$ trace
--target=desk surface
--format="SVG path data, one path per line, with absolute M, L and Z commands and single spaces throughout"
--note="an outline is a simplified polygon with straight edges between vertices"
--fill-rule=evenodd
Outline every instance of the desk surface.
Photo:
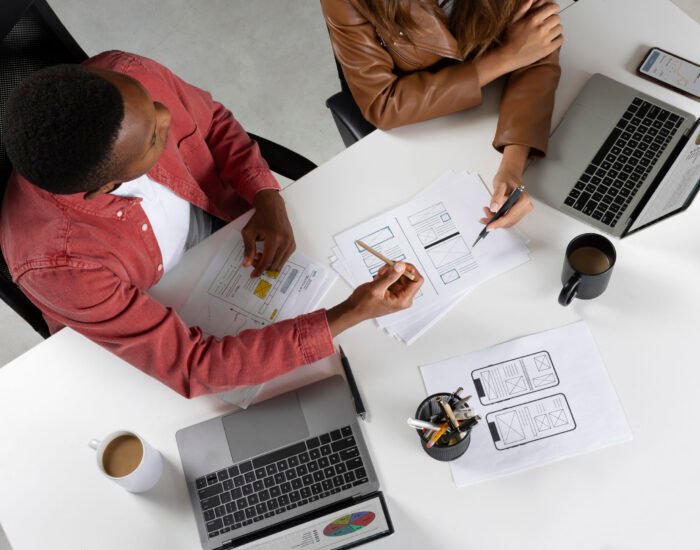
M 700 449 L 693 406 L 700 383 L 695 341 L 698 324 L 700 265 L 697 255 L 700 204 L 685 213 L 618 243 L 618 262 L 609 289 L 602 299 L 562 309 L 556 302 L 563 251 L 567 242 L 588 227 L 540 204 L 520 226 L 531 239 L 532 262 L 481 286 L 412 346 L 400 345 L 368 321 L 337 338 L 350 357 L 372 419 L 364 427 L 396 528 L 396 535 L 373 544 L 373 548 L 426 548 L 434 546 L 488 549 L 557 548 L 688 548 L 696 538 Z M 222 402 L 209 396 L 188 401 L 70 330 L 64 330 L 0 370 L 0 520 L 15 550 L 42 548 L 200 548 L 174 439 L 175 430 L 229 410 Z M 433 461 L 422 452 L 404 421 L 425 394 L 417 366 L 482 348 L 515 337 L 569 323 L 582 317 L 589 323 L 636 437 L 633 442 L 460 490 L 454 487 L 447 465 Z M 489 90 L 482 108 L 386 133 L 377 131 L 287 189 L 285 195 L 300 250 L 318 259 L 327 258 L 334 234 L 406 199 L 447 169 L 478 171 L 489 179 L 500 158 L 490 147 L 498 98 L 497 90 Z M 583 0 L 564 13 L 567 43 L 562 54 L 563 73 L 555 116 L 556 122 L 592 72 L 601 72 L 698 114 L 700 105 L 633 76 L 640 57 L 654 44 L 689 58 L 697 57 L 698 25 L 666 0 L 645 0 L 640 11 L 635 0 Z M 161 451 L 166 461 L 164 479 L 152 492 L 135 496 L 100 478 L 87 440 L 120 428 L 134 429 Z M 177 287 L 183 295 L 214 243 L 189 253 L 186 265 L 171 274 L 177 285 L 159 290 L 164 300 Z M 339 281 L 325 301 L 328 306 L 344 298 L 350 290 Z

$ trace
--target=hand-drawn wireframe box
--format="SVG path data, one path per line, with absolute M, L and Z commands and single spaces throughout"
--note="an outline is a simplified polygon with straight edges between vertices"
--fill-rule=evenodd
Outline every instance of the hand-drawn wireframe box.
M 470 373 L 480 401 L 482 405 L 489 405 L 557 386 L 560 382 L 550 355 L 547 351 L 540 351 L 535 353 L 476 369 Z
M 562 434 L 576 429 L 576 423 L 565 395 L 560 393 L 525 403 L 488 413 L 486 419 L 490 434 L 497 450 L 505 450 L 543 439 Z

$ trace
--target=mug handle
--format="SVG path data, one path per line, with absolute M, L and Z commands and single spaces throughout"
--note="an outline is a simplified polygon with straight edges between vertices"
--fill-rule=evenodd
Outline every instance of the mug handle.
M 575 296 L 579 285 L 581 280 L 580 274 L 574 273 L 565 284 L 559 295 L 558 300 L 559 304 L 563 306 L 568 306 L 571 302 Z
M 94 450 L 97 450 L 101 442 L 99 442 L 101 441 L 96 439 L 92 439 L 88 442 L 88 446 Z

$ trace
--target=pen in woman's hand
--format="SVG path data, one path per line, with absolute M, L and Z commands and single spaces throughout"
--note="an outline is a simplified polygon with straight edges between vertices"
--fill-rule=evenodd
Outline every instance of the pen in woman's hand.
M 488 225 L 505 215 L 525 191 L 525 187 L 522 185 L 515 189 L 501 207 L 489 221 L 484 228 L 479 234 L 476 240 L 472 246 L 472 248 L 482 239 L 488 235 Z

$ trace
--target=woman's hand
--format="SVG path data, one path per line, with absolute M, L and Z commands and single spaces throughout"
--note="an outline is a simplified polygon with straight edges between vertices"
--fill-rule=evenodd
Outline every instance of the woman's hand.
M 529 148 L 521 145 L 510 145 L 505 147 L 502 160 L 498 171 L 494 177 L 493 184 L 493 193 L 489 207 L 484 207 L 485 216 L 480 219 L 481 223 L 488 224 L 489 231 L 500 228 L 513 226 L 533 210 L 533 206 L 528 193 L 524 192 L 510 209 L 507 214 L 490 224 L 488 222 L 504 203 L 512 192 L 522 184 L 522 177 L 529 152 Z
M 545 57 L 562 46 L 563 40 L 563 29 L 558 13 L 560 8 L 558 3 L 526 0 L 514 16 L 507 29 L 504 43 L 500 49 L 510 67 L 509 72 L 529 65 Z

